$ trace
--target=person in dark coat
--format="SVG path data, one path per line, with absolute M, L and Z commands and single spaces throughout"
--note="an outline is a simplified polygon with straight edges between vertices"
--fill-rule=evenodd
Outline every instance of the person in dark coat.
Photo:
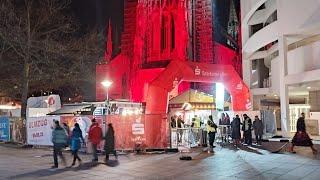
M 258 116 L 255 116 L 255 119 L 253 123 L 253 128 L 256 138 L 257 145 L 261 145 L 262 140 L 263 130 L 264 128 L 263 123 L 259 118 Z
M 207 122 L 207 128 L 209 139 L 209 145 L 211 149 L 215 147 L 213 144 L 214 144 L 215 139 L 215 135 L 217 131 L 217 127 L 219 127 L 214 123 L 212 115 L 209 115 L 209 118 Z
M 241 137 L 240 128 L 241 123 L 240 120 L 239 115 L 236 115 L 236 116 L 233 120 L 231 124 L 232 128 L 232 139 L 234 140 L 236 147 L 240 142 Z
M 105 144 L 104 148 L 106 155 L 106 161 L 110 160 L 109 159 L 109 154 L 112 153 L 113 153 L 117 160 L 117 154 L 115 148 L 115 144 L 114 129 L 111 123 L 108 124 L 108 129 L 106 133 L 105 140 Z
M 301 113 L 301 117 L 298 118 L 297 123 L 297 131 L 294 136 L 292 140 L 292 143 L 291 152 L 295 153 L 294 150 L 294 146 L 309 146 L 312 150 L 315 155 L 317 152 L 318 151 L 314 148 L 313 143 L 311 139 L 307 133 L 306 131 L 305 118 L 305 114 L 303 113 Z
M 78 155 L 78 150 L 79 150 L 81 146 L 81 142 L 83 143 L 85 142 L 83 136 L 82 137 L 82 132 L 78 123 L 75 123 L 74 129 L 72 130 L 71 139 L 71 151 L 73 156 L 74 156 L 72 165 L 70 166 L 74 166 L 77 159 L 79 161 L 79 165 L 81 164 L 81 160 L 79 156 Z
M 250 118 L 247 114 L 245 114 L 243 115 L 244 119 L 242 127 L 242 129 L 244 133 L 245 146 L 246 145 L 251 145 L 252 143 L 252 120 Z

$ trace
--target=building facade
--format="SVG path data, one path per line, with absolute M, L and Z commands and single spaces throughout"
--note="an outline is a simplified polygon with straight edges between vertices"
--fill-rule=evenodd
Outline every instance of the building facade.
M 99 83 L 106 78 L 112 80 L 113 84 L 109 92 L 109 96 L 113 99 L 128 99 L 134 102 L 147 102 L 147 110 L 148 108 L 148 101 L 156 109 L 161 106 L 161 113 L 168 100 L 167 92 L 172 97 L 173 97 L 191 88 L 196 89 L 206 90 L 206 84 L 211 83 L 209 90 L 212 90 L 212 83 L 226 81 L 227 87 L 234 100 L 239 102 L 233 104 L 236 109 L 246 110 L 247 97 L 248 89 L 242 82 L 241 56 L 238 32 L 240 24 L 235 9 L 234 0 L 230 0 L 230 17 L 229 29 L 224 32 L 231 47 L 215 42 L 215 28 L 214 6 L 221 1 L 207 0 L 126 0 L 124 3 L 124 22 L 119 53 L 115 55 L 111 36 L 109 31 L 107 37 L 106 57 L 104 62 L 97 66 L 97 77 L 96 96 L 99 101 L 106 99 L 104 87 Z M 152 93 L 159 98 L 165 100 L 161 103 L 150 99 Z M 198 76 L 203 74 L 211 77 L 206 79 Z M 222 66 L 204 66 L 207 64 L 214 64 Z M 213 67 L 205 72 L 201 72 L 208 67 Z M 109 27 L 110 31 L 115 28 Z M 225 67 L 227 72 L 223 73 Z
M 308 0 L 304 1 L 298 0 L 241 0 L 241 24 L 242 37 L 243 77 L 246 84 L 250 87 L 253 104 L 253 109 L 267 109 L 280 110 L 282 119 L 277 122 L 278 128 L 282 133 L 286 135 L 295 130 L 295 121 L 301 112 L 306 112 L 308 117 L 311 112 L 316 112 L 320 111 L 319 107 L 320 98 L 319 94 L 320 86 L 320 0 Z

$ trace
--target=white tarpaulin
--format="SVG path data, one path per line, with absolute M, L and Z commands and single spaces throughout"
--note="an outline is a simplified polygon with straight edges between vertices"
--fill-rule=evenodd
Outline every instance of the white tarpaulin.
M 51 95 L 47 96 L 33 97 L 28 98 L 27 104 L 27 108 L 48 108 L 50 113 L 57 110 L 61 108 L 61 103 L 60 96 L 58 95 Z
M 33 145 L 53 145 L 51 141 L 52 135 L 52 128 L 54 124 L 54 121 L 60 121 L 60 117 L 58 116 L 45 116 L 43 117 L 38 117 L 28 118 L 27 121 L 27 143 Z

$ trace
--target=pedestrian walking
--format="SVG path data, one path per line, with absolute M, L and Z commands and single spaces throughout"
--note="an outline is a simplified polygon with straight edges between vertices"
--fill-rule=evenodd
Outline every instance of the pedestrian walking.
M 236 115 L 236 116 L 233 120 L 231 124 L 232 128 L 232 138 L 236 146 L 238 146 L 240 142 L 241 137 L 240 128 L 241 123 L 240 120 L 239 115 Z
M 97 146 L 100 144 L 102 137 L 102 130 L 98 123 L 96 121 L 94 117 L 92 120 L 92 125 L 90 126 L 88 138 L 91 143 L 92 148 L 93 152 L 93 157 L 92 161 L 95 162 L 99 161 L 98 160 L 97 150 Z
M 82 132 L 78 123 L 75 123 L 74 128 L 72 131 L 71 138 L 71 150 L 73 157 L 73 161 L 71 166 L 74 166 L 77 160 L 79 161 L 79 165 L 81 165 L 82 160 L 81 159 L 78 155 L 78 152 L 81 147 L 81 142 L 83 143 L 85 142 L 83 136 L 82 137 Z
M 66 132 L 67 136 L 67 142 L 66 146 L 70 145 L 70 140 L 71 136 L 69 135 L 71 135 L 69 125 L 68 127 L 67 123 L 63 123 L 63 128 Z
M 113 153 L 115 157 L 117 160 L 117 154 L 115 148 L 115 142 L 114 129 L 111 123 L 108 124 L 108 128 L 105 138 L 105 143 L 104 148 L 106 155 L 106 161 L 110 160 L 109 159 L 109 154 Z
M 68 137 L 69 137 L 70 133 L 70 129 L 68 125 L 65 123 L 63 123 L 63 127 L 65 130 Z
M 52 166 L 53 169 L 58 168 L 58 156 L 60 157 L 64 165 L 66 165 L 66 161 L 65 158 L 62 153 L 62 149 L 66 146 L 67 142 L 67 135 L 65 130 L 60 126 L 59 121 L 55 121 L 55 127 L 52 133 L 53 152 L 54 162 L 54 166 Z
M 242 126 L 242 129 L 244 133 L 244 145 L 252 145 L 252 121 L 248 115 L 246 114 L 243 115 L 244 119 Z
M 301 113 L 301 117 L 298 118 L 296 128 L 297 126 L 297 131 L 294 136 L 292 140 L 291 152 L 295 153 L 294 148 L 294 146 L 306 146 L 311 148 L 313 153 L 313 154 L 317 154 L 318 151 L 314 148 L 313 143 L 311 139 L 307 133 L 306 131 L 305 118 L 305 114 L 303 113 Z
M 213 115 L 210 115 L 208 120 L 207 123 L 207 129 L 209 137 L 209 144 L 210 148 L 214 148 L 214 144 L 213 146 L 215 138 L 215 137 L 217 126 L 214 122 L 212 116 Z
M 263 130 L 264 128 L 263 123 L 259 118 L 258 116 L 255 116 L 255 119 L 253 123 L 253 129 L 255 134 L 256 140 L 257 145 L 261 145 L 262 140 Z

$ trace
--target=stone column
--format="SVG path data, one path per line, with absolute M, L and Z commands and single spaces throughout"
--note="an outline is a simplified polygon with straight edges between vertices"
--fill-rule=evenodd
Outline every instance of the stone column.
M 288 86 L 285 82 L 285 77 L 286 77 L 288 73 L 287 68 L 287 50 L 288 52 L 286 36 L 281 35 L 283 36 L 280 36 L 278 41 L 279 45 L 279 58 L 280 72 L 279 76 L 280 82 L 280 99 L 281 119 L 281 127 L 282 135 L 285 136 L 289 136 L 290 134 L 290 126 L 289 107 L 289 103 Z

